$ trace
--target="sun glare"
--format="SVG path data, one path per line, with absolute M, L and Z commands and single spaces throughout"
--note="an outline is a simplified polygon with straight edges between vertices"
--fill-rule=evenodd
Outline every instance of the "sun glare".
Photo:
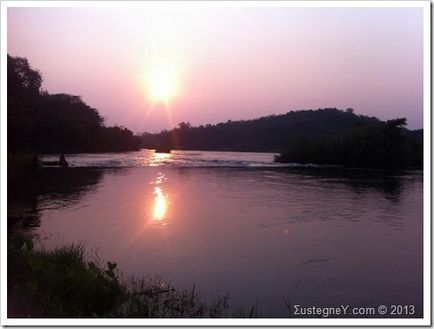
M 155 69 L 151 72 L 147 78 L 147 93 L 150 98 L 154 103 L 161 102 L 167 104 L 171 99 L 177 95 L 178 91 L 178 86 L 177 75 L 175 70 L 169 67 L 161 67 Z

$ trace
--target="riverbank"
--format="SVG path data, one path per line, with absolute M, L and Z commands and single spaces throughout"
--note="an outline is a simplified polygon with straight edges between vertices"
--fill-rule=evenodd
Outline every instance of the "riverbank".
M 215 317 L 230 317 L 227 297 L 219 297 L 210 304 L 202 302 L 194 284 L 190 290 L 180 290 L 158 279 L 141 279 L 131 278 L 127 280 L 122 277 L 116 263 L 108 262 L 104 263 L 88 254 L 83 245 L 77 244 L 69 244 L 60 246 L 52 250 L 35 249 L 32 237 L 14 233 L 8 237 L 8 317 L 14 318 L 27 317 L 45 317 L 49 318 L 68 317 L 103 317 L 128 318 L 138 317 L 142 318 Z M 239 313 L 237 317 L 244 317 L 243 313 Z

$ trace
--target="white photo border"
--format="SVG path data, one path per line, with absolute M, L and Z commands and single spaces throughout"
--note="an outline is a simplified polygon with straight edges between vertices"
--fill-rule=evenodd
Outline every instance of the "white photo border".
M 1 159 L 0 173 L 1 215 L 1 281 L 0 318 L 2 326 L 145 326 L 324 326 L 432 326 L 431 265 L 432 239 L 431 228 L 431 60 L 431 1 L 288 1 L 136 1 L 15 1 L 7 0 L 1 2 L 1 15 L 0 19 L 1 27 L 0 59 L 1 65 L 1 95 L 0 100 L 1 110 L 0 133 Z M 154 319 L 119 319 L 61 318 L 7 318 L 7 274 L 6 270 L 7 258 L 7 129 L 7 79 L 6 75 L 7 51 L 7 9 L 14 7 L 146 7 L 148 6 L 170 7 L 319 7 L 380 7 L 393 8 L 400 7 L 423 8 L 423 118 L 424 140 L 423 205 L 423 274 L 423 285 L 424 289 L 423 300 L 423 318 L 280 318 L 271 318 L 241 319 L 237 318 L 215 319 Z

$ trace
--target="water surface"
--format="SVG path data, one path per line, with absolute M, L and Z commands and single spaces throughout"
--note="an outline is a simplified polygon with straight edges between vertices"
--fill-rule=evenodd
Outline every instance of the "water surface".
M 106 155 L 86 155 L 66 156 L 72 167 L 67 169 L 44 168 L 33 180 L 38 187 L 28 199 L 15 201 L 27 205 L 29 214 L 33 214 L 31 229 L 40 235 L 47 246 L 53 246 L 62 242 L 84 241 L 90 250 L 97 249 L 101 258 L 117 262 L 125 275 L 145 276 L 157 275 L 181 288 L 190 288 L 194 282 L 205 299 L 228 294 L 231 307 L 248 309 L 254 305 L 262 317 L 289 317 L 283 297 L 292 304 L 324 306 L 347 304 L 355 306 L 377 306 L 381 304 L 414 304 L 420 317 L 422 309 L 422 174 L 416 172 L 395 174 L 324 168 L 304 168 L 276 165 L 272 162 L 273 154 L 221 152 L 178 151 L 171 155 L 158 155 L 145 151 Z

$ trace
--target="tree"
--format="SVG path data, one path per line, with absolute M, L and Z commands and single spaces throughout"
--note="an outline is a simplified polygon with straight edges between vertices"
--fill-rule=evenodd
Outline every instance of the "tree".
M 335 137 L 327 136 L 319 136 L 315 138 L 301 138 L 290 144 L 287 150 L 276 157 L 276 161 L 281 162 L 307 163 L 324 164 L 335 164 L 353 167 L 396 169 L 410 167 L 422 167 L 423 150 L 422 135 L 409 133 L 404 127 L 406 124 L 406 118 L 399 118 L 397 119 L 389 120 L 378 125 L 359 124 L 354 126 L 349 133 L 344 135 Z
M 7 75 L 8 91 L 8 95 L 14 96 L 16 95 L 23 96 L 24 94 L 39 95 L 42 82 L 42 77 L 39 71 L 35 70 L 31 68 L 27 59 L 18 57 L 12 57 L 8 54 L 7 61 Z
M 132 132 L 125 128 L 115 127 L 105 127 L 103 119 L 97 110 L 88 105 L 78 96 L 63 93 L 57 94 L 50 94 L 45 91 L 41 91 L 42 78 L 39 72 L 31 68 L 27 59 L 8 56 L 8 145 L 8 151 L 16 153 L 24 152 L 51 153 L 63 153 L 113 151 L 122 151 L 139 149 L 139 140 Z

